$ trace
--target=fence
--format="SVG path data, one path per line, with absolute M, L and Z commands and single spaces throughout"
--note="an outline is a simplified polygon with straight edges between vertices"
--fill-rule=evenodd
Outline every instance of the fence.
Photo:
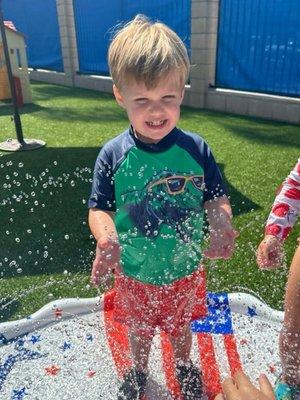
M 17 29 L 25 35 L 27 46 L 27 53 L 28 63 L 31 68 L 38 68 L 62 72 L 63 70 L 63 61 L 60 36 L 57 11 L 56 0 L 3 0 L 3 10 L 4 18 L 8 20 L 12 20 Z
M 300 4 L 299 0 L 221 0 L 220 9 L 217 62 L 216 85 L 220 87 L 242 90 L 292 96 L 300 96 Z
M 37 70 L 31 71 L 30 75 L 32 79 L 108 92 L 112 92 L 112 83 L 108 73 L 106 55 L 110 37 L 110 29 L 120 21 L 125 22 L 138 13 L 142 13 L 166 23 L 178 33 L 185 42 L 190 52 L 192 68 L 184 100 L 185 105 L 296 123 L 300 123 L 300 51 L 299 38 L 300 32 L 297 28 L 300 24 L 300 0 L 151 0 L 116 0 L 109 2 L 101 0 L 4 0 L 5 19 L 13 19 L 17 27 L 27 35 L 30 65 L 36 68 L 45 68 L 58 71 L 54 73 Z M 34 53 L 44 57 L 38 60 L 31 55 L 31 35 L 32 29 L 40 38 Z M 22 11 L 28 6 L 26 13 L 31 28 L 26 26 L 19 13 L 14 15 L 13 10 L 22 3 Z M 39 15 L 45 14 L 47 4 L 52 11 L 47 14 L 46 24 L 42 25 L 43 20 Z M 36 8 L 31 15 L 29 4 L 34 4 Z M 60 45 L 56 37 L 59 29 Z
M 107 62 L 107 53 L 110 40 L 114 27 L 121 23 L 131 20 L 137 14 L 142 13 L 154 20 L 160 20 L 175 30 L 185 43 L 189 50 L 190 44 L 190 38 L 191 4 L 190 0 L 153 0 L 150 2 L 147 0 L 115 0 L 113 3 L 106 0 L 73 0 L 74 15 L 76 30 L 79 70 L 80 73 L 87 74 L 95 74 L 108 75 L 109 73 Z

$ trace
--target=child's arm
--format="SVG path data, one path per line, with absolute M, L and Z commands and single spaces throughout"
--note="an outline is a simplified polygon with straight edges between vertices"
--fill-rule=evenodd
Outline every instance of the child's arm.
M 258 248 L 257 253 L 257 262 L 260 268 L 275 268 L 281 265 L 283 254 L 283 242 L 287 237 L 296 221 L 297 217 L 300 213 L 300 158 L 295 167 L 284 182 L 279 193 L 277 194 L 268 219 L 265 230 L 265 236 Z
M 105 287 L 110 279 L 113 269 L 119 265 L 120 257 L 120 249 L 118 241 L 118 237 L 114 222 L 114 212 L 104 211 L 94 208 L 89 209 L 89 225 L 92 233 L 97 241 L 96 250 L 96 255 L 92 266 L 91 279 L 92 283 L 98 286 L 101 282 Z
M 205 256 L 212 259 L 222 258 L 227 259 L 232 256 L 234 249 L 234 241 L 238 234 L 232 226 L 232 212 L 228 197 L 222 196 L 205 202 L 204 206 L 206 210 L 209 224 L 210 234 L 210 245 L 208 249 L 203 252 Z

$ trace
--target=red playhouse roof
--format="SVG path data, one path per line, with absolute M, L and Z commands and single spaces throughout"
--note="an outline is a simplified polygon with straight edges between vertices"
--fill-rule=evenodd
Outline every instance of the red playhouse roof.
M 13 22 L 11 21 L 4 21 L 4 24 L 5 28 L 6 28 L 12 31 L 17 34 L 22 35 L 20 36 L 25 36 L 20 32 L 18 32 Z

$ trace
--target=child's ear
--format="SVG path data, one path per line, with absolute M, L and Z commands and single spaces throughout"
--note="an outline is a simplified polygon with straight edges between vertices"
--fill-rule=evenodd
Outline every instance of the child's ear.
M 183 87 L 181 94 L 181 98 L 180 102 L 182 102 L 184 98 L 185 92 L 185 87 Z
M 117 88 L 115 84 L 113 84 L 113 91 L 115 98 L 117 102 L 121 107 L 125 108 L 123 97 L 121 93 L 118 88 Z

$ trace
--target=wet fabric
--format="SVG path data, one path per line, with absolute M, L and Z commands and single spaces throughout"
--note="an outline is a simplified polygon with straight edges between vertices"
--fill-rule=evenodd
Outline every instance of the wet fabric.
M 121 263 L 125 274 L 142 282 L 158 285 L 168 284 L 194 272 L 198 267 L 201 257 L 201 243 L 205 201 L 225 195 L 225 189 L 221 175 L 210 149 L 200 136 L 175 128 L 158 143 L 145 143 L 136 138 L 130 128 L 106 144 L 101 150 L 96 162 L 89 206 L 103 210 L 116 212 L 115 223 L 122 248 Z
M 188 325 L 193 319 L 205 316 L 206 312 L 205 305 L 206 301 L 205 294 L 205 287 L 202 298 L 196 295 L 199 293 L 199 286 L 206 287 L 201 268 L 192 274 L 174 282 L 173 284 L 157 286 L 142 283 L 136 280 L 121 274 L 116 275 L 114 288 L 116 292 L 114 317 L 116 321 L 123 323 L 141 336 L 151 339 L 155 333 L 155 329 L 158 328 L 173 337 L 177 337 L 184 333 Z M 196 316 L 194 312 L 197 308 Z

